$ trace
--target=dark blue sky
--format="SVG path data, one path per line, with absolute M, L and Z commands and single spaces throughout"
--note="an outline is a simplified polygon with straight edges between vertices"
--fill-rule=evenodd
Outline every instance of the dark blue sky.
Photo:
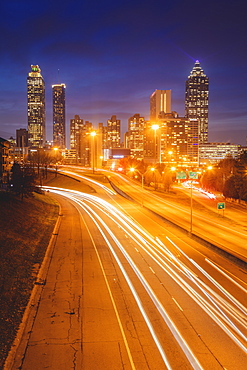
M 68 134 L 69 120 L 76 114 L 96 125 L 100 122 L 105 123 L 114 113 L 121 121 L 122 132 L 127 131 L 127 119 L 137 112 L 149 119 L 149 98 L 154 89 L 172 89 L 172 110 L 177 111 L 180 116 L 184 116 L 185 82 L 197 58 L 209 79 L 209 141 L 229 141 L 233 143 L 245 145 L 247 133 L 247 5 L 246 0 L 209 0 L 204 2 L 191 0 L 114 0 L 104 0 L 22 1 L 2 1 L 0 5 L 0 68 L 1 72 L 0 95 L 0 136 L 6 138 L 14 136 L 17 128 L 27 128 L 27 113 L 26 80 L 31 64 L 39 64 L 46 84 L 47 140 L 52 140 L 52 102 L 51 85 L 58 82 L 66 84 L 66 121 Z

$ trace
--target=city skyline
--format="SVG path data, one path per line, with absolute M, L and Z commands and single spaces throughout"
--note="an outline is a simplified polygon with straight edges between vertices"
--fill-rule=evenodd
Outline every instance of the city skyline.
M 152 3 L 148 1 L 114 2 L 109 0 L 95 7 L 85 2 L 65 2 L 57 7 L 58 2 L 43 1 L 39 6 L 28 1 L 1 5 L 1 22 L 3 38 L 0 64 L 2 73 L 0 95 L 1 112 L 0 117 L 0 136 L 8 139 L 11 135 L 15 137 L 16 129 L 27 127 L 26 77 L 31 65 L 39 64 L 46 86 L 46 122 L 47 140 L 52 140 L 52 84 L 66 83 L 66 127 L 68 144 L 69 121 L 77 114 L 83 119 L 92 122 L 95 128 L 100 121 L 105 125 L 112 115 L 116 115 L 121 121 L 122 134 L 127 131 L 128 119 L 135 114 L 139 114 L 149 120 L 149 100 L 152 93 L 157 89 L 172 91 L 172 110 L 176 111 L 182 118 L 185 114 L 185 83 L 197 59 L 209 79 L 209 141 L 228 141 L 246 146 L 247 122 L 247 95 L 245 85 L 247 48 L 244 43 L 244 37 L 247 27 L 244 22 L 243 1 L 237 1 L 233 4 L 209 1 L 201 11 L 197 2 L 169 1 Z

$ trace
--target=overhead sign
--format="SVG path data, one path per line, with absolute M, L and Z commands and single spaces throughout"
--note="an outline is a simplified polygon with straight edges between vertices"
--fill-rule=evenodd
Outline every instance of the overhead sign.
M 217 204 L 217 209 L 225 209 L 225 202 L 220 202 L 218 203 Z
M 176 173 L 176 179 L 186 179 L 187 178 L 186 173 L 187 172 L 181 171 L 177 172 Z
M 198 173 L 196 172 L 191 172 L 190 170 L 189 174 L 189 178 L 192 179 L 198 179 Z

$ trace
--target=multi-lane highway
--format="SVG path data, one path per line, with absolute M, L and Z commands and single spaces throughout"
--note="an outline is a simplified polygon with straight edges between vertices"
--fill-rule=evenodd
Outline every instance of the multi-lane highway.
M 185 242 L 172 233 L 168 233 L 155 220 L 151 222 L 148 214 L 141 216 L 143 225 L 149 223 L 148 232 L 138 223 L 110 203 L 92 195 L 76 194 L 60 189 L 50 189 L 50 191 L 65 196 L 75 203 L 85 222 L 109 292 L 122 336 L 123 354 L 123 363 L 129 362 L 126 368 L 176 369 L 180 368 L 209 369 L 228 369 L 245 369 L 247 352 L 246 341 L 247 328 L 246 291 L 246 283 L 243 271 L 238 270 L 237 275 L 233 266 L 222 265 L 217 257 L 211 258 L 195 251 Z M 94 340 L 95 333 L 87 327 L 92 319 L 91 304 L 85 303 L 83 335 L 83 344 Z M 84 366 L 91 369 L 97 360 L 85 352 Z M 104 335 L 104 341 L 108 331 Z
M 209 206 L 206 198 L 203 204 L 207 206 L 202 210 L 190 204 L 190 202 L 182 204 L 173 199 L 167 198 L 164 194 L 152 192 L 142 188 L 130 179 L 119 174 L 105 171 L 106 175 L 110 178 L 112 185 L 149 209 L 162 216 L 166 219 L 180 226 L 184 229 L 201 238 L 247 262 L 247 231 L 246 227 L 247 223 L 246 215 L 246 211 L 239 208 L 237 212 L 227 210 L 226 217 L 222 217 L 222 214 L 217 213 L 216 202 L 211 201 L 214 205 L 215 211 L 212 211 L 212 205 Z M 68 173 L 71 175 L 85 177 L 81 174 L 81 170 L 77 168 L 72 169 L 62 169 L 62 173 Z
M 102 370 L 121 369 L 215 369 L 240 370 L 246 368 L 247 350 L 247 283 L 245 270 L 193 240 L 141 205 L 118 196 L 107 186 L 94 182 L 87 178 L 80 179 L 89 182 L 96 192 L 94 195 L 58 188 L 49 188 L 49 192 L 63 205 L 62 218 L 68 214 L 67 204 L 75 208 L 80 221 L 75 221 L 75 215 L 58 234 L 61 243 L 56 246 L 49 268 L 51 275 L 43 289 L 43 295 L 46 299 L 45 304 L 38 307 L 32 332 L 26 346 L 22 362 L 22 369 L 31 369 L 30 364 L 36 363 L 36 370 L 46 367 L 53 368 L 59 363 L 59 368 L 92 369 Z M 135 193 L 143 197 L 138 187 L 132 187 L 131 196 Z M 65 352 L 60 354 L 60 358 L 64 360 L 64 368 L 59 361 L 59 348 Z M 45 314 L 39 312 L 42 308 L 47 310 Z M 64 339 L 59 339 L 60 329 Z M 63 305 L 69 309 L 60 309 Z M 153 197 L 150 203 L 155 203 Z M 45 300 L 41 297 L 41 303 Z

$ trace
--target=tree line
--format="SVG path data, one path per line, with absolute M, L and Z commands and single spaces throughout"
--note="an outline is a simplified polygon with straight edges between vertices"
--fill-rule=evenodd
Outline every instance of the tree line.
M 206 171 L 202 176 L 200 180 L 201 186 L 207 190 L 214 191 L 218 191 L 222 193 L 224 197 L 229 198 L 240 201 L 242 200 L 247 201 L 247 152 L 244 152 L 236 159 L 229 156 L 222 160 L 211 169 Z

